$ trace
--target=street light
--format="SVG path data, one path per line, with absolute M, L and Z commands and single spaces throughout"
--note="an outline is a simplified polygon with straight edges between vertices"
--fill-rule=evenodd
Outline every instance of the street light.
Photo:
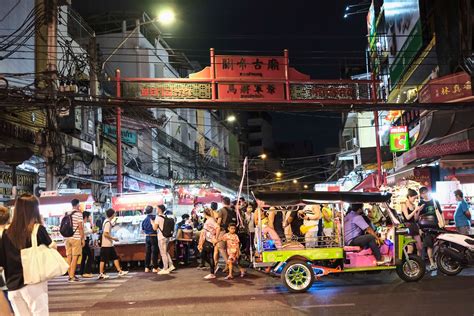
M 297 178 L 296 180 L 295 178 L 292 182 L 295 184 L 299 183 L 298 182 Z
M 152 20 L 140 23 L 138 23 L 135 27 L 119 44 L 112 52 L 104 61 L 102 64 L 102 66 L 101 70 L 103 71 L 105 67 L 105 65 L 110 59 L 126 42 L 140 27 L 141 26 L 157 22 L 168 25 L 175 21 L 175 15 L 173 11 L 169 9 L 163 11 L 162 11 L 161 11 L 156 18 L 152 19 Z
M 167 9 L 162 11 L 158 14 L 158 21 L 166 25 L 173 23 L 175 20 L 175 14 L 171 9 Z
M 275 174 L 277 178 L 281 178 L 282 176 L 282 172 L 279 171 L 275 173 Z
M 235 115 L 231 115 L 227 117 L 226 120 L 227 122 L 231 123 L 236 121 L 236 117 Z
M 304 189 L 308 189 L 308 185 L 305 184 L 304 187 Z
M 264 153 L 259 156 L 262 160 L 265 160 L 267 157 L 268 156 Z

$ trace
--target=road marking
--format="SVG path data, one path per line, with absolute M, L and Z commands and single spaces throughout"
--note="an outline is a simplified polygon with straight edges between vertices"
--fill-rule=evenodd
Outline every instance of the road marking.
M 78 301 L 84 300 L 89 302 L 90 304 L 91 299 L 90 292 L 83 292 L 82 295 L 76 295 L 72 298 L 70 298 L 71 300 Z M 64 305 L 65 300 L 68 300 L 63 296 L 59 296 L 55 295 L 53 296 L 49 296 L 49 304 L 54 303 L 61 303 L 63 307 Z M 109 294 L 107 293 L 105 294 L 94 294 L 94 300 L 99 300 L 104 298 Z
M 323 304 L 313 305 L 297 306 L 293 306 L 291 307 L 303 309 L 312 308 L 322 308 L 341 307 L 353 307 L 357 304 L 353 303 L 345 303 L 341 304 Z

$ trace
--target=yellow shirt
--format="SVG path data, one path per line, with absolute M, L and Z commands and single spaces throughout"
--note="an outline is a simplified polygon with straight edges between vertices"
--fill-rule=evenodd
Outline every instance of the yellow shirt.
M 323 228 L 332 228 L 334 227 L 333 218 L 333 212 L 331 208 L 327 207 L 323 207 L 322 211 L 323 213 Z M 324 213 L 330 214 L 329 215 L 331 219 L 330 221 L 327 221 L 324 216 Z

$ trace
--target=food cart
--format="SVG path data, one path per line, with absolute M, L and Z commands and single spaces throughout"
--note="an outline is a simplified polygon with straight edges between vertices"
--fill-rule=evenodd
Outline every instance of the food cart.
M 145 261 L 145 235 L 142 230 L 141 226 L 142 222 L 146 217 L 144 210 L 149 204 L 155 208 L 159 205 L 164 203 L 164 196 L 163 192 L 152 192 L 150 193 L 136 193 L 124 194 L 112 197 L 112 208 L 117 211 L 116 221 L 112 231 L 112 235 L 120 240 L 114 243 L 118 256 L 122 262 Z M 169 251 L 173 258 L 174 250 L 174 241 L 170 243 Z
M 94 218 L 94 214 L 98 214 L 101 209 L 100 205 L 96 203 L 90 194 L 83 194 L 81 193 L 60 195 L 58 191 L 47 191 L 42 194 L 39 199 L 40 203 L 39 209 L 47 230 L 53 240 L 57 243 L 59 252 L 64 256 L 66 255 L 64 243 L 64 237 L 59 232 L 61 218 L 65 215 L 66 212 L 72 212 L 71 200 L 76 199 L 80 202 L 79 207 L 81 211 L 89 211 Z

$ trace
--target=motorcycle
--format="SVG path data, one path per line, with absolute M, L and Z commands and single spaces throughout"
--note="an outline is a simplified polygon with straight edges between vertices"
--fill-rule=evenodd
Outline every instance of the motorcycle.
M 437 236 L 436 243 L 436 251 L 435 258 L 439 271 L 447 275 L 452 276 L 459 274 L 463 269 L 470 266 L 474 266 L 474 238 L 454 232 L 446 232 Z

